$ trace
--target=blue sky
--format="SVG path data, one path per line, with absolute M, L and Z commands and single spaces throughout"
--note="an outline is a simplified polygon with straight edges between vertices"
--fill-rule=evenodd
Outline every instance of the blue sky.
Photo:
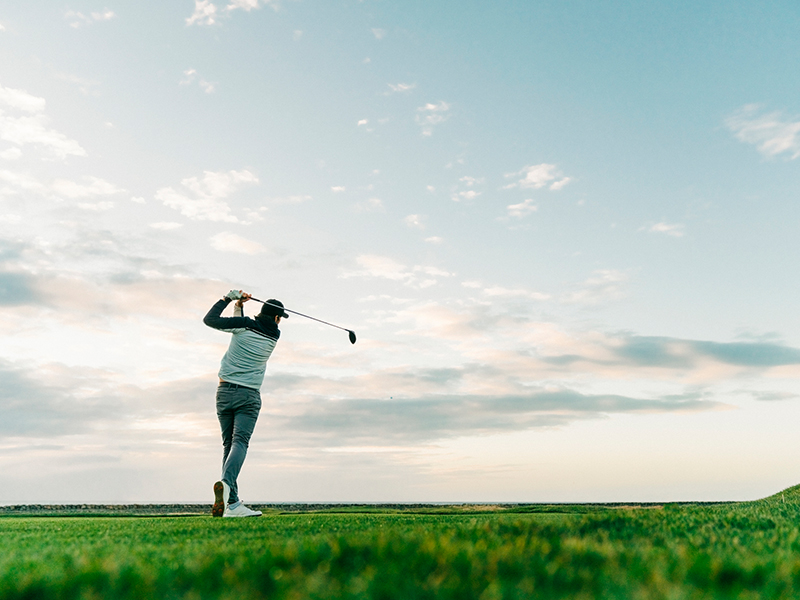
M 351 347 L 343 333 L 296 317 L 289 320 L 267 371 L 264 408 L 240 487 L 246 501 L 584 501 L 754 498 L 796 483 L 800 457 L 792 425 L 799 415 L 800 337 L 797 240 L 800 143 L 798 8 L 792 3 L 426 2 L 275 0 L 186 1 L 165 3 L 26 2 L 0 9 L 0 311 L 5 343 L 0 348 L 0 467 L 9 479 L 0 502 L 205 501 L 218 470 L 219 440 L 213 410 L 214 378 L 228 339 L 201 324 L 202 315 L 232 286 L 357 330 L 360 342 Z

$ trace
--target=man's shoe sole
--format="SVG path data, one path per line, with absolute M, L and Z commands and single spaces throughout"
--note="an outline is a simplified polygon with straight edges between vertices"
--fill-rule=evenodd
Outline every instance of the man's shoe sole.
M 225 505 L 223 497 L 224 489 L 222 481 L 217 481 L 213 487 L 215 499 L 212 509 L 212 517 L 222 517 L 225 511 Z

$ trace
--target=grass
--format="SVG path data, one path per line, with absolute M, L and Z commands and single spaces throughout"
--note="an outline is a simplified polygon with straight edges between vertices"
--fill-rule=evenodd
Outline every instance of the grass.
M 483 600 L 521 598 L 800 598 L 800 486 L 757 502 L 708 505 L 667 505 L 662 508 L 626 509 L 595 506 L 548 508 L 549 512 L 537 512 L 535 506 L 470 513 L 463 509 L 440 510 L 439 514 L 360 512 L 271 513 L 259 519 L 213 519 L 209 517 L 0 517 L 0 599 L 255 599 L 424 599 Z

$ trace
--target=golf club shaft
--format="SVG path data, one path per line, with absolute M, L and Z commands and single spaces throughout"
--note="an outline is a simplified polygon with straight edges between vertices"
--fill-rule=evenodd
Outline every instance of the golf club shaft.
M 260 303 L 272 306 L 276 308 L 284 310 L 286 312 L 298 315 L 345 331 L 351 332 L 351 330 L 333 324 L 311 316 L 292 310 L 267 302 L 258 299 L 254 297 L 250 296 L 249 300 L 253 300 Z

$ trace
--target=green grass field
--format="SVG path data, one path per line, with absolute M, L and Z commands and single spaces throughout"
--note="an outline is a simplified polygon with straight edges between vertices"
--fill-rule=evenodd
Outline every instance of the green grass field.
M 0 599 L 117 599 L 380 598 L 393 599 L 442 598 L 454 600 L 516 598 L 800 598 L 800 486 L 760 502 L 710 505 L 667 505 L 662 508 L 632 509 L 598 507 L 533 507 L 483 513 L 441 509 L 436 514 L 363 512 L 268 514 L 258 519 L 213 519 L 209 517 L 0 517 Z

